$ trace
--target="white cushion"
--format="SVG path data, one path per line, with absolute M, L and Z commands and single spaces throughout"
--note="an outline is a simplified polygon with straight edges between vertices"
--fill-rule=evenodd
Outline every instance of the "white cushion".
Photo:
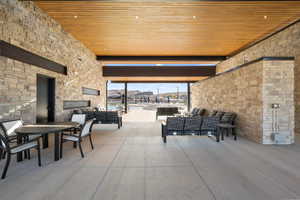
M 90 134 L 90 130 L 93 122 L 93 120 L 88 120 L 90 121 L 87 121 L 82 130 L 81 136 L 83 137 L 89 135 Z
M 8 136 L 13 136 L 17 134 L 14 131 L 18 128 L 22 126 L 23 126 L 23 122 L 20 120 L 17 120 L 13 121 L 3 122 L 2 124 L 6 130 L 6 132 Z
M 84 124 L 86 119 L 86 115 L 84 114 L 73 114 L 72 117 L 71 121 L 74 122 L 76 122 L 82 125 Z
M 32 148 L 37 146 L 37 142 L 36 141 L 32 141 L 34 142 L 27 143 L 11 149 L 11 153 L 16 153 Z
M 80 139 L 78 137 L 70 136 L 65 136 L 64 139 L 66 140 L 73 141 L 77 141 Z

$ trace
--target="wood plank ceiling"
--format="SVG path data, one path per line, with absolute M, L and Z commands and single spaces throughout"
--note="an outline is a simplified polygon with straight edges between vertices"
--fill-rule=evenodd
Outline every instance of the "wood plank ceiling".
M 172 1 L 156 0 L 143 1 L 133 0 L 125 0 L 55 1 L 36 1 L 37 5 L 62 25 L 64 29 L 82 42 L 98 56 L 228 56 L 275 31 L 286 26 L 300 18 L 300 1 L 252 1 L 192 0 L 176 0 Z M 203 79 L 201 77 L 108 77 L 108 79 L 116 81 L 193 81 Z M 215 64 L 219 61 L 196 61 L 182 62 L 185 64 L 190 63 Z M 120 63 L 119 61 L 103 61 L 103 64 Z M 138 62 L 126 61 L 122 63 L 154 63 L 145 61 Z M 161 63 L 182 63 L 174 61 L 160 62 Z
M 120 1 L 112 0 L 110 1 L 50 1 L 36 2 L 38 6 L 44 10 L 64 27 L 65 30 L 81 41 L 97 55 L 164 56 L 184 56 L 199 55 L 203 56 L 212 55 L 229 55 L 248 44 L 275 30 L 288 24 L 295 20 L 300 18 L 300 1 L 226 1 L 166 1 L 161 0 L 139 1 Z

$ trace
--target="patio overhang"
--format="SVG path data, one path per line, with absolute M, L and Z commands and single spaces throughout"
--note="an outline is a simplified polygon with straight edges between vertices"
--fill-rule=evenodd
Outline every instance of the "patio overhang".
M 214 65 L 189 66 L 188 65 L 184 66 L 133 66 L 130 65 L 126 66 L 103 66 L 103 76 L 108 80 L 120 82 L 195 82 L 214 75 L 216 74 L 216 66 Z

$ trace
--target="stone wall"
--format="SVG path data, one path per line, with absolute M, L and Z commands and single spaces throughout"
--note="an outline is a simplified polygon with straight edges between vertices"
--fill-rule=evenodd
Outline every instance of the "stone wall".
M 262 72 L 263 62 L 258 62 L 249 66 L 212 78 L 201 81 L 192 85 L 191 90 L 192 107 L 199 107 L 207 109 L 210 111 L 215 110 L 219 110 L 238 113 L 237 123 L 237 133 L 257 142 L 261 142 L 262 138 L 261 128 L 262 114 L 262 88 L 263 74 Z
M 275 61 L 261 60 L 226 73 L 221 74 L 215 77 L 200 81 L 192 85 L 192 107 L 199 107 L 208 109 L 209 111 L 218 110 L 237 113 L 238 117 L 236 121 L 237 129 L 237 133 L 246 137 L 256 142 L 266 144 L 271 144 L 275 143 L 271 134 L 277 132 L 282 139 L 277 143 L 286 144 L 294 143 L 294 61 L 287 61 L 277 60 Z M 279 127 L 279 131 L 274 131 L 275 114 L 271 105 L 275 103 L 281 106 L 277 111 L 278 116 L 276 121 Z
M 261 42 L 232 57 L 225 61 L 220 63 L 217 67 L 217 72 L 220 73 L 251 60 L 254 60 L 261 57 L 266 56 L 272 56 L 295 57 L 295 68 L 294 72 L 295 82 L 295 90 L 294 94 L 295 102 L 295 127 L 296 133 L 300 133 L 300 81 L 297 81 L 300 76 L 300 21 L 284 30 Z
M 102 76 L 102 69 L 94 54 L 81 43 L 63 30 L 61 26 L 31 2 L 19 2 L 16 0 L 0 0 L 0 39 L 20 47 L 68 67 L 68 74 L 67 76 L 9 59 L 4 57 L 0 57 L 0 119 L 13 118 L 22 116 L 25 121 L 34 122 L 36 110 L 36 84 L 37 74 L 42 74 L 56 78 L 56 120 L 63 120 L 69 115 L 70 111 L 63 110 L 63 100 L 91 100 L 92 106 L 105 106 L 105 81 Z M 82 86 L 101 90 L 101 96 L 96 96 L 82 95 Z

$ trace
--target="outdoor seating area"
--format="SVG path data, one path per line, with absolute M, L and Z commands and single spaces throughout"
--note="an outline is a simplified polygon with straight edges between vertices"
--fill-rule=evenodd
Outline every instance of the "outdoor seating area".
M 48 141 L 50 133 L 54 135 L 54 161 L 57 161 L 62 158 L 63 154 L 63 143 L 69 141 L 73 142 L 75 149 L 78 145 L 81 155 L 84 159 L 84 155 L 81 143 L 82 143 L 84 137 L 88 136 L 92 149 L 94 148 L 93 146 L 91 134 L 94 119 L 86 120 L 86 114 L 72 114 L 71 121 L 69 122 L 50 123 L 44 124 L 24 124 L 21 119 L 5 121 L 0 122 L 0 160 L 5 160 L 5 165 L 1 177 L 3 180 L 6 176 L 6 174 L 11 161 L 11 156 L 15 154 L 18 162 L 23 161 L 23 154 L 25 159 L 31 159 L 31 154 L 30 150 L 34 148 L 38 151 L 38 165 L 41 166 L 42 165 L 41 158 L 41 143 L 43 137 L 43 149 L 49 147 Z
M 174 1 L 158 0 L 151 1 L 133 0 L 0 0 L 0 200 L 300 200 L 300 80 L 300 0 L 178 0 Z
M 114 199 L 123 200 L 140 200 L 153 199 L 162 200 L 167 198 L 184 199 L 189 195 L 189 199 L 196 199 L 203 198 L 207 200 L 224 199 L 241 200 L 269 200 L 289 198 L 296 198 L 299 193 L 299 181 L 297 177 L 299 162 L 296 158 L 300 149 L 299 144 L 292 146 L 266 146 L 254 143 L 241 137 L 237 142 L 229 139 L 219 144 L 205 136 L 173 136 L 169 138 L 167 145 L 162 142 L 160 134 L 161 128 L 159 122 L 124 122 L 123 129 L 115 129 L 114 125 L 108 125 L 94 124 L 92 133 L 94 150 L 92 150 L 88 141 L 82 143 L 85 156 L 82 160 L 78 149 L 74 149 L 72 143 L 64 143 L 64 157 L 57 162 L 53 161 L 53 148 L 41 149 L 42 167 L 38 167 L 36 150 L 31 150 L 31 159 L 18 162 L 13 158 L 8 170 L 6 179 L 0 181 L 0 188 L 1 200 L 38 200 L 46 198 L 50 200 L 110 200 Z M 0 167 L 1 171 L 6 160 L 0 160 Z M 51 136 L 49 141 L 50 147 L 54 144 Z M 83 192 L 82 187 L 88 188 Z
M 176 136 L 185 135 L 202 135 L 204 134 L 210 136 L 214 136 L 217 142 L 220 142 L 220 136 L 222 141 L 224 139 L 224 135 L 226 131 L 226 136 L 229 136 L 229 132 L 233 136 L 236 141 L 237 137 L 235 130 L 235 121 L 237 117 L 236 113 L 228 112 L 217 111 L 213 110 L 208 116 L 197 116 L 195 115 L 191 117 L 186 117 L 182 116 L 176 117 L 168 117 L 166 122 L 162 122 L 162 137 L 165 144 L 167 141 L 167 136 L 178 135 Z M 192 114 L 194 110 L 201 110 L 196 108 L 192 110 Z

